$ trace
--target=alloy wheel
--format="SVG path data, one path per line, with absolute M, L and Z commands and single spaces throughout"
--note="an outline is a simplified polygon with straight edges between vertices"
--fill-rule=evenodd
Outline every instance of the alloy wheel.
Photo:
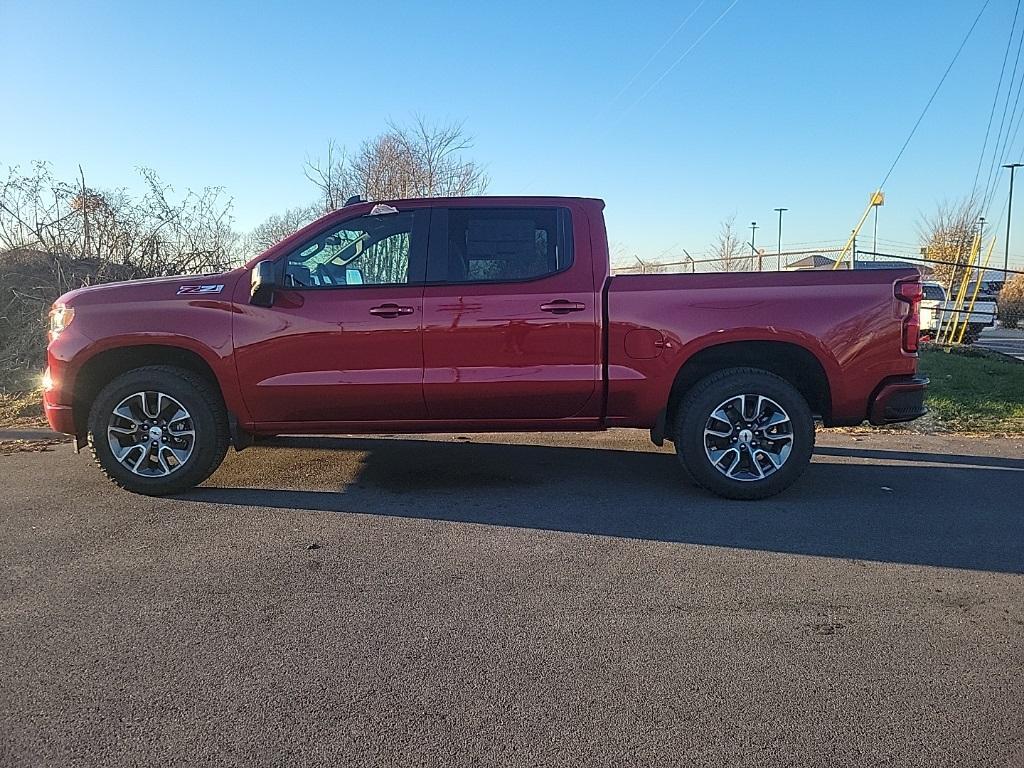
M 794 434 L 789 415 L 776 401 L 762 395 L 752 394 L 739 394 L 724 401 L 711 412 L 704 429 L 704 448 L 708 459 L 721 474 L 732 480 L 747 482 L 762 480 L 774 474 L 786 463 L 793 449 Z
M 196 442 L 195 424 L 189 412 L 177 399 L 159 391 L 145 391 L 134 393 L 123 399 L 113 410 L 108 421 L 107 436 L 110 449 L 114 458 L 135 475 L 153 478 L 164 477 L 178 471 L 187 463 L 195 448 Z

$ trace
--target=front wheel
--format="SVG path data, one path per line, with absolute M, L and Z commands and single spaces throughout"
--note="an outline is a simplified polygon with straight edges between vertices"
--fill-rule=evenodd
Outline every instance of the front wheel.
M 162 495 L 180 492 L 199 484 L 213 473 L 225 456 L 229 440 L 227 417 L 219 393 L 205 378 L 191 371 L 169 366 L 148 366 L 123 373 L 104 387 L 92 404 L 89 417 L 89 441 L 96 461 L 107 476 L 121 488 L 147 495 Z
M 693 386 L 683 399 L 677 412 L 675 430 L 677 455 L 697 484 L 721 496 L 733 499 L 759 499 L 778 494 L 797 480 L 808 464 L 813 451 L 815 435 L 813 418 L 806 400 L 793 386 L 779 376 L 754 368 L 731 368 L 711 374 Z

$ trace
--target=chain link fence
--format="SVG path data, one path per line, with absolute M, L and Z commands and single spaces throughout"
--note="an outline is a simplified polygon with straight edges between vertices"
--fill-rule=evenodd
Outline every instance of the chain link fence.
M 968 266 L 958 262 L 946 262 L 915 255 L 854 249 L 852 262 L 854 269 L 878 269 L 898 267 L 915 267 L 922 273 L 925 295 L 922 305 L 922 334 L 927 339 L 947 345 L 970 344 L 996 339 L 1006 340 L 991 345 L 1011 348 L 1024 358 L 1024 269 Z M 826 270 L 850 268 L 849 249 L 841 265 L 835 266 L 844 250 L 841 246 L 768 252 L 758 249 L 729 257 L 695 258 L 667 261 L 644 261 L 638 258 L 633 262 L 613 267 L 613 275 L 642 274 L 692 274 L 730 272 Z

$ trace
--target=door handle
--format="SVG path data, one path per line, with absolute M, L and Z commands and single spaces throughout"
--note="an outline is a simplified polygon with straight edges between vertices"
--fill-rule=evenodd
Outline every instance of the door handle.
M 414 313 L 414 307 L 402 306 L 390 303 L 370 308 L 369 313 L 377 316 L 391 318 L 401 315 L 408 315 Z
M 556 314 L 566 314 L 572 312 L 584 311 L 586 307 L 583 303 L 575 302 L 571 302 L 567 300 L 555 300 L 541 305 L 540 309 L 546 312 L 550 312 Z

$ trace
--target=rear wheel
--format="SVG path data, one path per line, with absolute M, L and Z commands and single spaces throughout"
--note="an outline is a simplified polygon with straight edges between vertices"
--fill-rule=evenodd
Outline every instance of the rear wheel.
M 191 488 L 205 480 L 221 463 L 228 447 L 229 433 L 226 414 L 218 392 L 207 380 L 191 371 L 167 366 L 149 366 L 124 373 L 113 380 L 96 397 L 89 415 L 89 440 L 95 459 L 104 472 L 114 483 L 130 491 L 150 495 L 170 494 Z
M 734 499 L 760 499 L 776 494 L 790 486 L 803 472 L 810 460 L 815 438 L 813 417 L 803 396 L 789 383 L 776 375 L 754 368 L 733 368 L 714 373 L 694 385 L 681 402 L 676 418 L 676 448 L 678 457 L 698 484 L 721 496 Z

